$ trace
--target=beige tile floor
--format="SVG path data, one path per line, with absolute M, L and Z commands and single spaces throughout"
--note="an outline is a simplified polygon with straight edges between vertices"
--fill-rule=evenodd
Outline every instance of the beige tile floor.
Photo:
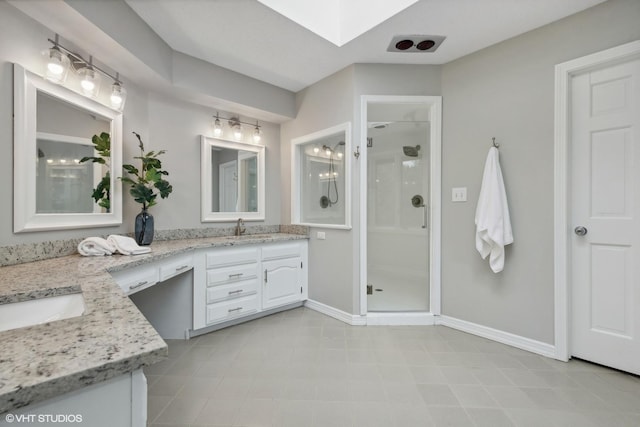
M 149 425 L 153 427 L 200 426 L 367 426 L 398 426 L 557 427 L 561 426 L 582 427 L 640 427 L 640 378 L 577 360 L 565 364 L 444 327 L 385 327 L 381 326 L 353 327 L 308 309 L 299 308 L 215 332 L 187 341 L 169 341 L 169 359 L 145 369 L 149 384 Z

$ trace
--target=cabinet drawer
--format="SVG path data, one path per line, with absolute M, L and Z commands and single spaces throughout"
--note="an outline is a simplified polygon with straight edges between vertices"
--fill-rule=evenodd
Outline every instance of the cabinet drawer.
M 193 268 L 193 256 L 189 255 L 187 256 L 183 256 L 172 259 L 165 263 L 160 267 L 160 281 L 166 280 L 172 277 L 185 272 Z
M 129 295 L 147 288 L 156 284 L 159 280 L 159 271 L 157 266 L 150 266 L 148 267 L 139 267 L 133 270 L 127 270 L 113 274 L 114 279 L 126 294 Z
M 258 298 L 254 295 L 247 297 L 239 298 L 229 301 L 207 305 L 207 311 L 206 318 L 207 324 L 226 320 L 257 312 L 258 308 Z
M 216 251 L 211 251 L 206 254 L 206 268 L 211 268 L 253 263 L 257 262 L 259 258 L 259 247 L 251 247 L 249 248 L 227 249 Z
M 291 243 L 282 243 L 270 245 L 265 245 L 262 250 L 262 260 L 296 257 L 300 257 L 302 254 L 302 247 L 301 243 L 297 242 Z
M 254 262 L 253 263 L 244 265 L 212 269 L 207 271 L 207 287 L 236 282 L 242 280 L 254 279 L 258 277 L 258 264 Z
M 258 287 L 257 277 L 249 280 L 243 280 L 237 283 L 234 283 L 211 287 L 207 288 L 207 304 L 233 299 L 256 294 Z

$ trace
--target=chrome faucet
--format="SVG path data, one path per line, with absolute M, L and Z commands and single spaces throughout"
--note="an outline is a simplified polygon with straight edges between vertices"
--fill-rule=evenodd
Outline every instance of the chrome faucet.
M 244 222 L 242 218 L 238 218 L 237 223 L 235 229 L 235 236 L 239 236 L 245 232 L 246 230 L 246 228 L 242 228 L 242 227 L 244 224 Z

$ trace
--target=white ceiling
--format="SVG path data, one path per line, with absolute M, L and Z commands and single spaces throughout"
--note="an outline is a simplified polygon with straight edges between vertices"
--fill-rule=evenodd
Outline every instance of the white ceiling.
M 554 21 L 600 3 L 605 0 L 420 0 L 340 47 L 255 0 L 125 0 L 128 4 L 169 46 L 175 50 L 269 83 L 296 92 L 354 63 L 442 64 Z M 392 37 L 401 34 L 419 34 L 442 35 L 448 37 L 435 53 L 393 53 L 385 51 Z M 284 0 L 279 2 L 314 2 L 324 0 Z M 396 0 L 369 0 L 371 4 L 392 2 Z M 366 15 L 368 10 L 362 7 L 361 14 Z

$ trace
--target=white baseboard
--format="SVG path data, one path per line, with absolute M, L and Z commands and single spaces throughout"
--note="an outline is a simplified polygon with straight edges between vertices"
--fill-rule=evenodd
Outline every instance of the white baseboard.
M 430 313 L 413 313 L 409 312 L 405 313 L 369 313 L 364 316 L 351 314 L 319 302 L 312 300 L 306 300 L 304 306 L 354 326 L 375 325 L 423 325 L 430 326 L 436 324 L 436 317 Z
M 440 325 L 445 326 L 488 339 L 550 358 L 556 358 L 556 350 L 554 345 L 549 344 L 485 326 L 447 316 L 436 316 L 430 313 L 413 313 L 409 312 L 403 313 L 369 313 L 365 316 L 351 314 L 319 302 L 312 300 L 306 300 L 304 305 L 308 308 L 329 316 L 353 326 L 376 325 Z
M 556 358 L 556 350 L 554 345 L 545 343 L 503 331 L 480 325 L 463 320 L 442 315 L 437 317 L 436 324 L 445 326 L 485 338 L 527 351 L 551 358 Z
M 429 326 L 435 325 L 436 320 L 436 316 L 430 313 L 412 312 L 400 312 L 396 313 L 390 312 L 369 312 L 366 316 L 366 325 L 384 325 Z
M 353 315 L 346 312 L 327 305 L 313 300 L 306 300 L 304 305 L 308 308 L 321 313 L 324 314 L 353 326 L 362 326 L 366 325 L 366 317 L 358 315 Z

